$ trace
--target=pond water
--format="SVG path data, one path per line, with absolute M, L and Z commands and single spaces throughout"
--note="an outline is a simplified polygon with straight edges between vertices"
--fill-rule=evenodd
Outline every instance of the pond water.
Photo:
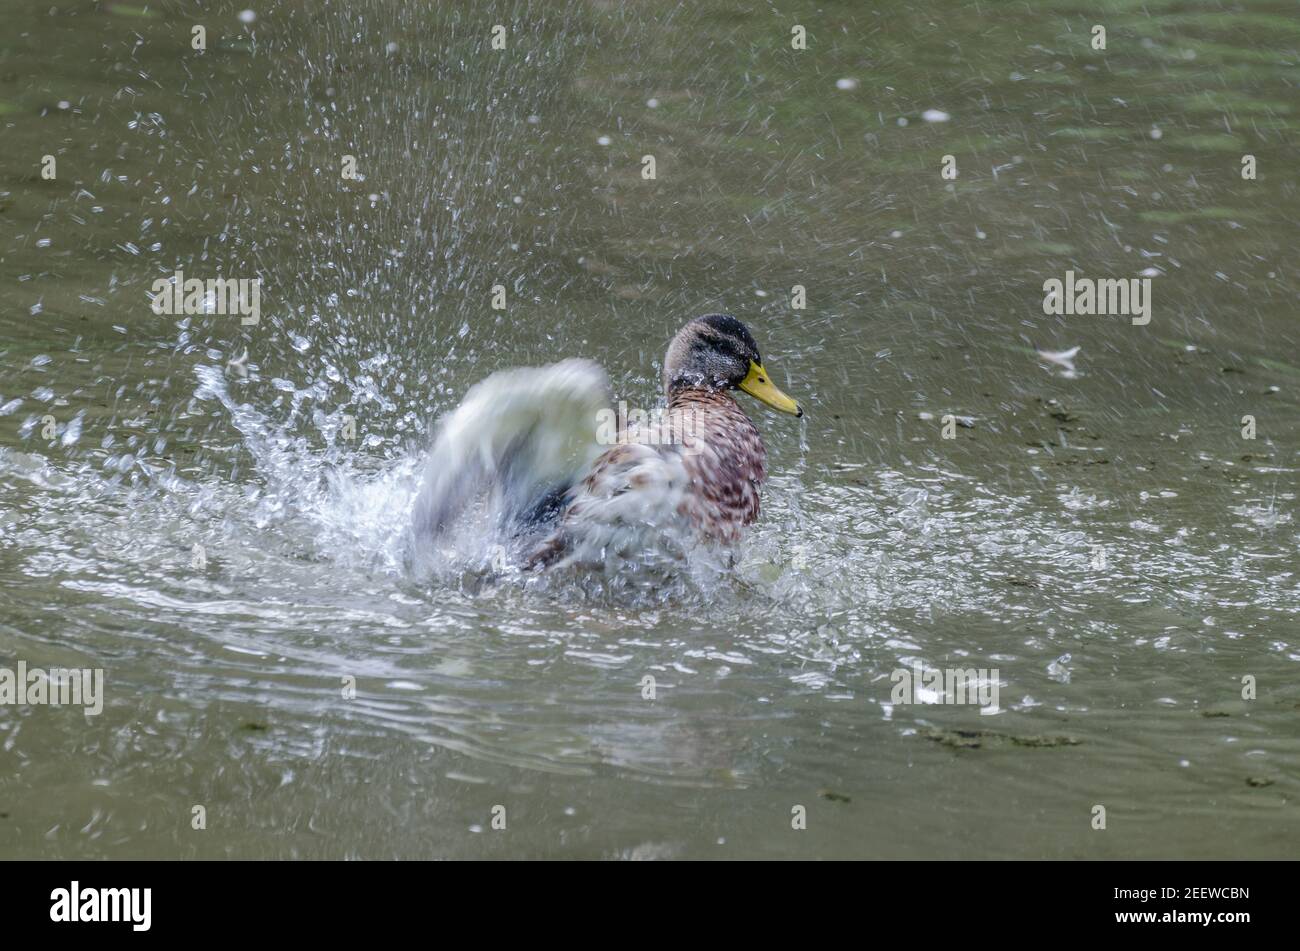
M 1295 857 L 1300 843 L 1300 528 L 1295 520 L 1300 427 L 1295 80 L 1300 28 L 1292 2 L 937 3 L 823 3 L 807 14 L 735 2 L 338 2 L 261 4 L 81 3 L 2 1 L 0 109 L 0 666 L 102 668 L 103 710 L 0 704 L 0 857 Z M 469 570 L 431 580 L 406 570 L 401 543 L 435 421 L 491 371 L 584 355 L 606 367 L 618 398 L 652 406 L 667 341 L 694 314 L 733 312 L 752 328 L 776 382 L 808 410 L 799 421 L 742 399 L 769 448 L 763 513 L 730 570 L 675 588 L 537 588 Z M 154 313 L 151 286 L 176 273 L 260 280 L 260 316 Z M 1044 282 L 1076 277 L 1150 280 L 1150 317 L 1044 312 Z M 994 670 L 998 705 L 894 703 L 896 670 Z

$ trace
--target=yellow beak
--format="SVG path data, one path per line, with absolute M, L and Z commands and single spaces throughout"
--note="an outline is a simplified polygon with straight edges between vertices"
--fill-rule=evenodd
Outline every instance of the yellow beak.
M 739 385 L 740 389 L 767 405 L 779 411 L 800 417 L 803 415 L 803 410 L 797 402 L 771 383 L 765 370 L 760 364 L 751 361 L 747 376 Z

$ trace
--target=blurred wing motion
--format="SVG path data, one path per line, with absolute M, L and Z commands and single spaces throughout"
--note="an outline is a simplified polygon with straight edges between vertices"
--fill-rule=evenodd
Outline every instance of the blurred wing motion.
M 413 513 L 413 528 L 416 541 L 436 541 L 472 512 L 488 521 L 498 543 L 507 543 L 554 520 L 573 486 L 588 474 L 601 449 L 596 440 L 598 413 L 610 405 L 606 374 L 596 363 L 572 358 L 546 367 L 499 371 L 471 388 L 460 406 L 441 421 Z
M 675 533 L 691 476 L 684 455 L 675 448 L 629 443 L 609 449 L 597 461 L 590 474 L 568 493 L 567 504 L 552 532 L 526 557 L 524 565 L 528 569 L 550 568 L 566 563 L 590 566 L 608 565 L 611 559 L 624 559 L 635 556 L 650 560 L 670 552 L 681 540 Z

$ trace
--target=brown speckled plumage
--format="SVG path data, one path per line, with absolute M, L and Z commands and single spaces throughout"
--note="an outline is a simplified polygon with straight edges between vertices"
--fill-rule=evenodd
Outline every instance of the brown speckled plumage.
M 757 429 L 735 400 L 724 392 L 684 388 L 674 395 L 665 417 L 678 435 L 672 443 L 646 443 L 645 434 L 634 428 L 622 434 L 621 443 L 604 452 L 575 491 L 554 532 L 528 560 L 534 566 L 547 566 L 566 556 L 583 563 L 603 560 L 611 554 L 632 554 L 665 538 L 680 542 L 706 541 L 732 545 L 740 539 L 744 528 L 758 517 L 760 488 L 765 476 L 765 450 Z
M 760 489 L 766 475 L 766 451 L 757 428 L 732 397 L 724 392 L 692 389 L 678 391 L 670 405 L 670 412 L 680 412 L 695 425 L 682 429 L 695 435 L 685 437 L 684 465 L 689 480 L 689 488 L 678 508 L 679 514 L 687 516 L 703 538 L 731 544 L 739 539 L 742 528 L 756 520 L 760 510 Z

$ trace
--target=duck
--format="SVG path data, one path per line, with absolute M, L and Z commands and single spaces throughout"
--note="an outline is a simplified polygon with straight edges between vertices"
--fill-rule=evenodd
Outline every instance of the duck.
M 500 371 L 472 387 L 459 407 L 441 421 L 413 511 L 411 532 L 428 548 L 444 542 L 471 511 L 480 537 L 486 526 L 497 567 L 506 560 L 523 573 L 549 573 L 565 567 L 595 568 L 704 544 L 734 548 L 759 516 L 762 486 L 767 476 L 767 454 L 760 432 L 734 395 L 740 391 L 779 413 L 803 417 L 803 407 L 774 384 L 750 329 L 732 314 L 714 313 L 692 318 L 671 339 L 662 365 L 664 408 L 612 426 L 608 380 L 603 370 L 592 361 L 573 357 L 545 367 Z

